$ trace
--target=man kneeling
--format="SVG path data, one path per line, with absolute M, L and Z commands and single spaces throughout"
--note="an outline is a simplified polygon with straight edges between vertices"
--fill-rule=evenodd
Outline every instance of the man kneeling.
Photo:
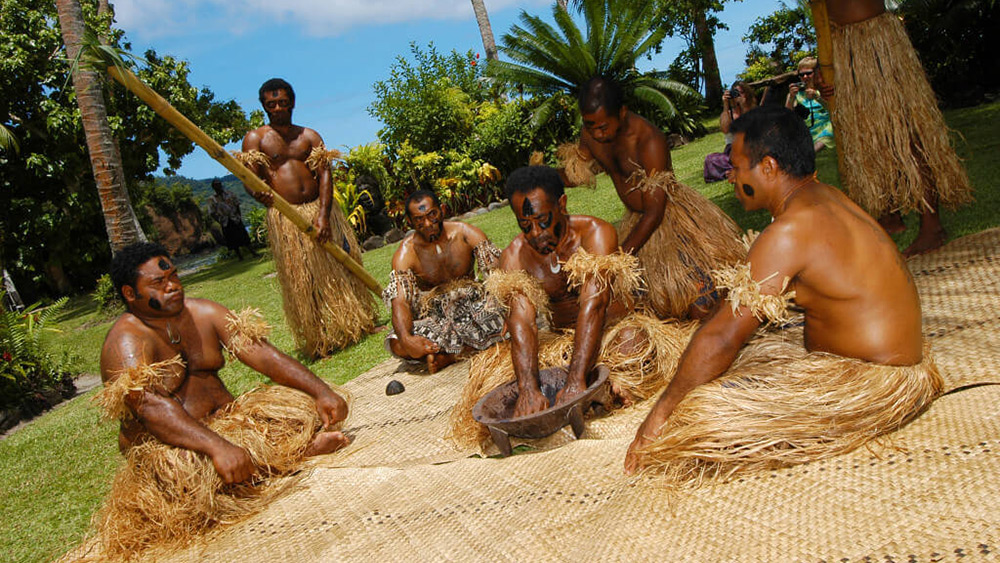
M 472 358 L 469 376 L 460 401 L 452 411 L 448 436 L 461 447 L 482 446 L 490 436 L 486 428 L 472 419 L 471 408 L 489 390 L 516 378 L 519 392 L 513 415 L 528 416 L 552 406 L 540 389 L 539 370 L 551 367 L 567 367 L 567 382 L 554 399 L 557 404 L 565 403 L 587 390 L 586 378 L 597 363 L 607 364 L 613 393 L 625 404 L 647 398 L 662 389 L 692 331 L 693 323 L 678 325 L 631 311 L 642 282 L 637 258 L 621 252 L 613 225 L 593 216 L 568 214 L 563 184 L 556 170 L 543 166 L 529 166 L 512 172 L 505 189 L 521 232 L 502 253 L 499 267 L 486 281 L 487 289 L 508 307 L 505 323 L 512 339 Z M 538 318 L 551 314 L 550 330 L 539 330 Z
M 334 428 L 348 416 L 347 402 L 310 371 L 266 341 L 267 327 L 249 310 L 236 315 L 213 301 L 186 298 L 175 267 L 162 246 L 139 242 L 120 251 L 112 262 L 112 280 L 128 308 L 108 332 L 101 354 L 101 372 L 105 387 L 97 397 L 107 418 L 120 420 L 119 447 L 128 461 L 118 472 L 112 491 L 97 520 L 107 556 L 112 557 L 198 533 L 205 525 L 231 521 L 260 509 L 267 496 L 266 478 L 294 472 L 304 457 L 332 452 L 348 444 L 348 438 Z M 223 348 L 247 365 L 281 385 L 257 390 L 235 399 L 217 375 L 225 363 Z
M 482 285 L 473 278 L 475 265 L 483 277 L 495 267 L 500 253 L 479 228 L 460 222 L 444 220 L 444 214 L 437 197 L 433 192 L 418 189 L 406 199 L 407 218 L 415 231 L 402 241 L 393 257 L 391 279 L 382 295 L 387 308 L 391 310 L 394 332 L 387 337 L 386 346 L 391 353 L 403 359 L 424 361 L 432 374 L 453 362 L 464 352 L 484 349 L 502 339 L 503 315 L 498 303 L 487 295 Z
M 751 245 L 747 264 L 719 273 L 719 286 L 729 290 L 729 306 L 721 307 L 695 334 L 682 357 L 676 374 L 639 429 L 625 459 L 626 472 L 645 467 L 673 482 L 728 477 L 738 471 L 759 470 L 815 460 L 850 451 L 910 420 L 935 398 L 942 388 L 941 378 L 922 341 L 920 304 L 914 281 L 894 243 L 871 217 L 838 190 L 815 179 L 815 155 L 809 131 L 794 113 L 784 108 L 762 107 L 749 112 L 734 123 L 733 165 L 736 196 L 747 210 L 767 209 L 775 219 Z M 786 306 L 792 298 L 805 312 L 804 332 L 788 330 L 761 336 L 744 345 L 764 321 L 784 323 Z

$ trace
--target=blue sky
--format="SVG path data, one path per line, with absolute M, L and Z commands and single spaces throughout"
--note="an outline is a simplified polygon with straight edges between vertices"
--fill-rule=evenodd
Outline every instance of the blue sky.
M 481 38 L 469 0 L 152 0 L 114 0 L 117 26 L 124 30 L 136 54 L 151 47 L 161 54 L 169 54 L 190 62 L 190 82 L 197 87 L 209 87 L 220 100 L 234 99 L 248 111 L 259 107 L 256 95 L 260 83 L 276 75 L 289 81 L 296 90 L 295 122 L 317 129 L 329 146 L 341 149 L 374 141 L 381 124 L 366 112 L 373 98 L 372 83 L 386 77 L 396 56 L 408 53 L 410 41 L 424 46 L 432 40 L 442 53 L 452 49 L 482 51 Z M 745 48 L 740 39 L 757 16 L 771 13 L 781 6 L 779 0 L 745 0 L 727 3 L 721 19 L 731 28 L 716 35 L 717 53 L 724 82 L 729 84 L 743 68 Z M 551 19 L 549 0 L 485 0 L 497 43 L 523 10 Z M 228 172 L 198 148 L 184 160 L 179 173 L 196 179 L 224 175 Z M 670 40 L 646 67 L 666 68 L 683 46 L 682 40 Z

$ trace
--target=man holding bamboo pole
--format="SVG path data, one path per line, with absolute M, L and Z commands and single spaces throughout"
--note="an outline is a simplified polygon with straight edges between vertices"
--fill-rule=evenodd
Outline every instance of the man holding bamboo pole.
M 268 209 L 269 240 L 281 287 L 286 318 L 301 351 L 313 357 L 321 357 L 356 342 L 374 326 L 375 302 L 363 283 L 272 206 L 272 194 L 247 190 Z M 317 233 L 317 242 L 331 241 L 342 246 L 356 261 L 361 262 L 360 249 L 352 230 L 338 209 L 332 209 L 333 196 L 329 162 L 340 154 L 326 149 L 317 131 L 291 123 L 296 96 L 291 85 L 280 79 L 270 79 L 260 87 L 259 98 L 269 118 L 269 124 L 247 133 L 237 158 L 307 218 L 311 217 Z

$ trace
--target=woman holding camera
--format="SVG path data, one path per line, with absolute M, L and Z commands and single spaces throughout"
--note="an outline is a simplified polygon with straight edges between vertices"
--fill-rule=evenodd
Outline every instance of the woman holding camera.
M 830 115 L 815 84 L 815 73 L 819 61 L 813 57 L 804 57 L 798 64 L 798 72 L 799 82 L 791 85 L 786 100 L 785 106 L 790 109 L 794 109 L 798 106 L 803 109 L 799 110 L 807 122 L 814 144 L 814 150 L 818 152 L 821 148 L 834 146 L 834 138 Z
M 732 88 L 724 92 L 722 99 L 723 103 L 723 109 L 720 118 L 720 128 L 725 136 L 725 147 L 723 153 L 711 153 L 706 156 L 704 164 L 703 177 L 706 183 L 710 183 L 726 179 L 727 173 L 732 167 L 729 157 L 733 140 L 733 136 L 729 131 L 733 121 L 758 105 L 754 89 L 742 81 L 738 81 L 733 84 Z

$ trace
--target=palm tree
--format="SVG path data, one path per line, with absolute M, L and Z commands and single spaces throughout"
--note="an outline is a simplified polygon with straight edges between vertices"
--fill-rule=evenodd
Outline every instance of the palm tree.
M 134 242 L 146 240 L 133 209 L 125 185 L 121 157 L 108 123 L 102 86 L 98 74 L 76 63 L 72 71 L 72 78 L 94 175 L 105 220 L 105 224 L 112 252 L 116 252 Z M 68 56 L 71 61 L 78 61 L 84 40 L 85 26 L 82 10 L 78 0 L 55 0 L 59 21 Z
M 473 8 L 480 30 L 486 55 L 488 61 L 498 59 L 497 49 L 484 0 L 471 0 Z
M 558 30 L 538 17 L 522 11 L 520 15 L 521 25 L 515 25 L 503 37 L 501 51 L 513 61 L 490 61 L 486 70 L 487 75 L 510 86 L 519 87 L 532 94 L 549 97 L 535 110 L 531 126 L 538 127 L 545 123 L 557 109 L 567 105 L 566 95 L 575 95 L 584 83 L 597 75 L 619 81 L 632 106 L 641 105 L 660 113 L 668 123 L 680 116 L 672 98 L 699 97 L 694 90 L 681 83 L 640 73 L 635 68 L 636 60 L 657 47 L 666 35 L 662 30 L 651 30 L 659 12 L 655 2 L 636 2 L 632 0 L 582 0 L 580 7 L 586 26 L 585 32 L 580 29 L 567 11 L 553 4 L 552 13 Z

